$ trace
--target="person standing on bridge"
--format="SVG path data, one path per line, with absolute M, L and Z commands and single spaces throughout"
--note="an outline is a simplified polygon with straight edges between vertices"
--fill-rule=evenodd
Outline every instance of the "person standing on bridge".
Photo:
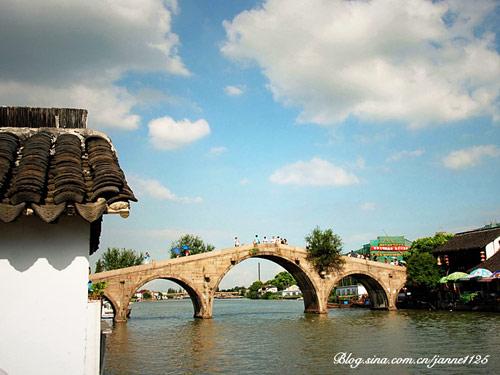
M 253 242 L 254 247 L 255 245 L 259 245 L 260 244 L 260 240 L 258 234 L 256 234 Z
M 234 247 L 238 247 L 240 246 L 240 242 L 238 238 L 239 237 L 234 237 Z

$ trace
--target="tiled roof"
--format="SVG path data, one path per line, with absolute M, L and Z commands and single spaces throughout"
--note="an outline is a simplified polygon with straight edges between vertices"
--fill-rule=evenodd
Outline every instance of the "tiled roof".
M 500 227 L 492 228 L 481 229 L 465 232 L 455 234 L 447 243 L 437 248 L 432 252 L 436 253 L 447 253 L 455 251 L 461 251 L 475 249 L 481 249 L 500 236 Z
M 492 272 L 500 271 L 500 251 L 497 251 L 495 254 L 488 259 L 478 265 L 477 268 L 483 268 L 487 269 Z
M 136 201 L 120 167 L 111 141 L 102 133 L 83 128 L 76 129 L 46 128 L 0 128 L 0 221 L 11 222 L 23 213 L 28 214 L 34 213 L 46 222 L 53 222 L 63 213 L 78 214 L 91 223 L 99 219 L 106 212 L 121 212 L 125 215 L 128 211 L 129 201 Z

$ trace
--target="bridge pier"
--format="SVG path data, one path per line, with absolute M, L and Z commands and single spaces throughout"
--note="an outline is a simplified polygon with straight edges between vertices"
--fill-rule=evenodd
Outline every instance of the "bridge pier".
M 318 279 L 316 282 L 316 290 L 302 291 L 305 306 L 304 313 L 319 314 L 328 314 L 327 302 L 328 304 L 328 287 Z
M 213 308 L 211 305 L 210 308 L 201 309 L 200 311 L 195 312 L 194 317 L 194 318 L 201 319 L 211 319 L 213 315 Z
M 397 303 L 397 299 L 399 292 L 404 286 L 404 284 L 402 285 L 400 285 L 399 288 L 392 289 L 388 294 L 389 305 L 388 309 L 391 310 L 397 310 L 396 303 Z
M 320 308 L 320 307 L 309 308 L 305 308 L 304 313 L 317 314 L 327 314 L 328 312 L 327 307 L 326 309 L 326 304 L 325 302 L 325 307 Z
M 127 315 L 128 305 L 126 308 L 120 307 L 115 310 L 114 322 L 120 323 L 125 322 L 127 322 Z
M 213 315 L 213 307 L 214 293 L 200 293 L 201 297 L 199 303 L 194 305 L 195 309 L 194 318 L 203 319 L 211 319 Z

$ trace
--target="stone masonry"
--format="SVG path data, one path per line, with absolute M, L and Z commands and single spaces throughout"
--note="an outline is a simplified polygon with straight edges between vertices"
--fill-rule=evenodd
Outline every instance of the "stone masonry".
M 156 279 L 166 279 L 174 281 L 184 288 L 190 296 L 193 303 L 195 318 L 212 318 L 214 294 L 220 282 L 230 269 L 239 263 L 249 258 L 261 258 L 270 260 L 282 266 L 295 277 L 304 297 L 305 313 L 327 313 L 328 297 L 332 289 L 342 278 L 353 275 L 367 288 L 374 309 L 396 309 L 396 301 L 399 290 L 403 287 L 406 281 L 406 270 L 402 267 L 356 258 L 344 257 L 345 263 L 342 271 L 319 275 L 307 258 L 307 252 L 303 248 L 274 244 L 261 244 L 256 246 L 249 245 L 161 261 L 154 261 L 148 264 L 94 274 L 90 277 L 93 282 L 105 281 L 107 285 L 104 294 L 110 301 L 115 311 L 115 322 L 126 322 L 127 307 L 134 293 L 146 283 Z

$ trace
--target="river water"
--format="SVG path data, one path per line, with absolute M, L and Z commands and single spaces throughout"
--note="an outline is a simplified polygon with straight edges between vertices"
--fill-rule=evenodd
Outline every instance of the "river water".
M 493 313 L 406 311 L 374 311 L 367 309 L 331 309 L 328 315 L 303 314 L 303 301 L 215 300 L 214 317 L 210 320 L 200 320 L 192 318 L 193 310 L 190 300 L 176 300 L 135 303 L 128 324 L 114 324 L 112 334 L 108 337 L 105 370 L 105 375 L 208 374 L 350 374 L 491 374 L 500 372 L 500 315 Z M 488 356 L 486 364 L 454 365 L 435 364 L 430 370 L 426 365 L 361 364 L 353 370 L 348 364 L 335 364 L 334 358 L 340 359 L 339 352 L 345 352 L 347 361 L 362 358 L 406 358 L 461 357 L 475 355 Z M 471 362 L 481 362 L 476 356 Z

